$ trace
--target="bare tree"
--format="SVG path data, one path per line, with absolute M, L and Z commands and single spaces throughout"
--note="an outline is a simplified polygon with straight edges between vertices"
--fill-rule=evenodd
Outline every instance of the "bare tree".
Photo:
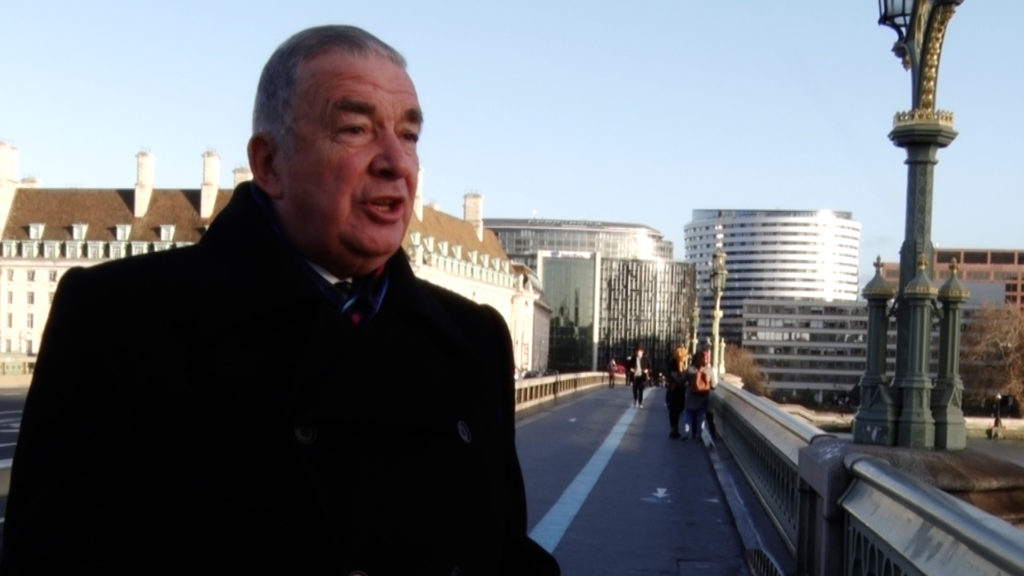
M 996 394 L 1012 397 L 1018 406 L 1024 398 L 1024 311 L 1014 305 L 996 307 L 985 305 L 973 314 L 963 332 L 961 364 L 961 374 L 965 389 L 965 407 L 969 402 L 989 406 Z
M 757 396 L 770 396 L 770 390 L 766 385 L 766 376 L 757 364 L 753 354 L 748 350 L 741 347 L 731 345 L 725 347 L 725 365 L 727 373 L 740 377 L 744 384 L 744 389 Z

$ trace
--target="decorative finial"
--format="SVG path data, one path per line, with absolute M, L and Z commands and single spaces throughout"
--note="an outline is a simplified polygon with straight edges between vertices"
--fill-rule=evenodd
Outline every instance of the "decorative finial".
M 880 255 L 877 255 L 874 264 L 873 264 L 876 269 L 876 271 L 880 274 L 882 273 L 884 269 L 884 265 Z
M 917 267 L 920 271 L 924 271 L 927 267 L 927 260 L 924 253 L 922 252 L 918 254 L 917 263 Z
M 949 269 L 952 277 L 956 277 L 958 273 L 959 268 L 959 264 L 957 258 L 953 257 L 949 265 Z

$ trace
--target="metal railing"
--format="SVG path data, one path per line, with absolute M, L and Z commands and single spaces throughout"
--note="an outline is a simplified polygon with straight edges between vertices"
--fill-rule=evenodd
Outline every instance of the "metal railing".
M 561 375 L 556 375 L 537 377 L 517 380 L 515 388 L 516 411 L 523 410 L 548 401 L 552 401 L 560 397 L 597 387 L 607 385 L 608 374 L 601 372 L 586 372 Z
M 964 574 L 1007 575 L 1024 574 L 1024 530 L 907 474 L 879 458 L 850 451 L 851 442 L 836 437 L 783 410 L 770 401 L 744 392 L 740 387 L 723 380 L 713 393 L 711 406 L 718 431 L 796 561 L 797 575 L 836 576 Z M 773 563 L 764 562 L 765 570 L 751 566 L 758 576 L 772 574 Z

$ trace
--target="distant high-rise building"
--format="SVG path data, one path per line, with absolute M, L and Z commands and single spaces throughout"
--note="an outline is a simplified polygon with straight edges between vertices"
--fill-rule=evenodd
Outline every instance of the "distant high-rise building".
M 693 266 L 672 260 L 672 244 L 659 232 L 645 225 L 586 221 L 519 219 L 484 219 L 484 226 L 496 234 L 510 259 L 522 262 L 537 271 L 543 286 L 544 301 L 552 308 L 549 336 L 549 366 L 559 370 L 593 370 L 605 366 L 612 356 L 620 362 L 638 345 L 643 346 L 659 371 L 670 352 L 677 346 L 688 342 L 692 306 L 695 300 Z
M 702 209 L 693 211 L 691 220 L 685 227 L 685 261 L 695 266 L 702 310 L 702 333 L 707 333 L 714 302 L 709 288 L 713 254 L 719 246 L 726 252 L 727 279 L 722 299 L 721 335 L 727 341 L 738 345 L 742 340 L 741 320 L 744 300 L 782 299 L 786 300 L 855 301 L 859 298 L 858 267 L 861 224 L 853 219 L 851 213 L 826 210 L 775 210 Z

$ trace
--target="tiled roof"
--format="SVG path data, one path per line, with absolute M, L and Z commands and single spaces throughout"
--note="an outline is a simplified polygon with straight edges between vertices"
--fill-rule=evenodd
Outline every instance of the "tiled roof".
M 422 222 L 413 215 L 403 246 L 409 252 L 412 246 L 409 235 L 414 232 L 418 232 L 424 237 L 433 237 L 436 241 L 447 241 L 451 245 L 462 245 L 462 256 L 463 260 L 469 260 L 468 252 L 475 250 L 481 255 L 487 254 L 492 258 L 508 260 L 508 256 L 494 232 L 488 229 L 483 229 L 483 240 L 478 240 L 473 225 L 469 222 L 442 212 L 429 206 L 424 206 L 422 211 L 423 215 Z
M 129 240 L 151 242 L 160 240 L 160 226 L 169 224 L 175 226 L 174 242 L 196 242 L 212 218 L 201 218 L 199 214 L 199 190 L 154 189 L 145 215 L 140 218 L 133 217 L 132 204 L 135 189 L 68 189 L 22 188 L 16 191 L 8 218 L 2 234 L 4 240 L 28 240 L 28 225 L 38 223 L 45 224 L 42 240 L 72 240 L 71 225 L 81 223 L 88 224 L 85 240 L 116 241 L 115 226 L 121 224 L 131 224 Z M 226 205 L 233 191 L 229 189 L 221 189 L 218 193 L 213 212 L 214 217 Z

